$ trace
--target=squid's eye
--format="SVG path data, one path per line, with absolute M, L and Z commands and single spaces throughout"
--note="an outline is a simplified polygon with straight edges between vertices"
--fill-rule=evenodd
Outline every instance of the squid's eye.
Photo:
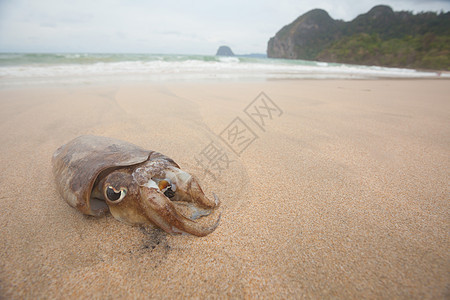
M 121 201 L 126 195 L 127 191 L 127 189 L 126 188 L 122 188 L 118 191 L 111 186 L 108 186 L 106 190 L 106 195 L 108 199 L 109 200 L 115 202 Z

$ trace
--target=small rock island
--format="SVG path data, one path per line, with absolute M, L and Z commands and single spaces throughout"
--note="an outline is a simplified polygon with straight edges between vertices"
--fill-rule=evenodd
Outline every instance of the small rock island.
M 220 46 L 217 51 L 216 56 L 235 56 L 235 55 L 231 49 L 230 47 L 226 46 Z

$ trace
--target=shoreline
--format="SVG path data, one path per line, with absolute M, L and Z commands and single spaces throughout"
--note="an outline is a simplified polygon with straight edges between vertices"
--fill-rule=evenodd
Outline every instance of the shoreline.
M 10 79 L 0 78 L 0 90 L 5 89 L 49 88 L 54 86 L 69 87 L 89 87 L 115 85 L 150 85 L 173 84 L 214 84 L 227 83 L 231 84 L 245 82 L 245 83 L 286 82 L 322 81 L 326 82 L 337 81 L 406 81 L 450 80 L 450 72 L 448 72 L 448 77 L 387 77 L 365 78 L 307 78 L 309 77 L 302 78 L 282 77 L 284 76 L 270 78 L 262 77 L 258 78 L 254 77 L 228 77 L 220 78 L 212 76 L 208 78 L 200 76 L 199 78 L 186 78 L 184 77 L 176 78 L 171 74 L 163 77 L 159 76 L 147 77 L 137 76 L 140 78 L 130 78 L 126 76 L 111 75 L 100 78 L 98 76 L 82 77 L 71 76 L 55 80 L 55 78 L 30 78 Z
M 407 79 L 411 78 L 450 78 L 450 72 L 381 67 L 377 66 L 353 65 L 297 60 L 248 58 L 213 56 L 191 55 L 112 54 L 19 54 L 9 57 L 5 54 L 0 54 L 2 62 L 0 69 L 0 86 L 10 86 L 26 84 L 81 84 L 88 83 L 93 84 L 110 81 L 124 83 L 130 82 L 215 81 L 260 81 L 276 79 L 333 79 L 365 79 L 369 80 L 391 78 Z

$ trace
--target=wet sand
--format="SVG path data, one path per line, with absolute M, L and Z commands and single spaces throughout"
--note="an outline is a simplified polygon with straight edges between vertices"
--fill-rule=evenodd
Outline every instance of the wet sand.
M 442 299 L 450 297 L 450 192 L 450 85 L 448 80 L 306 80 L 290 81 L 281 80 L 262 82 L 195 82 L 112 85 L 73 85 L 50 87 L 4 88 L 0 90 L 0 188 L 0 298 L 10 299 L 35 298 L 178 298 L 182 297 L 287 298 L 327 298 L 358 299 L 365 298 Z M 86 217 L 67 205 L 57 193 L 51 173 L 51 155 L 56 148 L 83 133 L 119 138 L 165 154 L 174 159 L 183 169 L 197 176 L 207 194 L 216 193 L 221 199 L 223 212 L 220 227 L 207 237 L 171 236 L 155 229 L 128 226 L 117 221 L 110 215 L 100 218 Z M 263 91 L 273 102 L 266 99 L 267 108 L 259 105 L 260 116 L 250 114 L 256 102 L 243 110 Z M 222 159 L 220 168 L 204 154 L 213 145 L 220 150 Z M 231 131 L 246 125 L 246 136 L 233 144 Z

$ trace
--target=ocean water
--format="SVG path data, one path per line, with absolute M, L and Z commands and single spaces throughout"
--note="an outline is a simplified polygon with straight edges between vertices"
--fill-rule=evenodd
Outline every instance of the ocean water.
M 201 80 L 242 80 L 249 79 L 253 80 L 282 79 L 362 79 L 385 78 L 425 78 L 450 77 L 448 73 L 429 72 L 406 69 L 351 65 L 308 61 L 244 57 L 221 57 L 202 55 L 113 54 L 82 54 L 73 53 L 67 54 L 0 53 L 0 85 L 10 85 L 28 83 L 83 83 L 106 82 L 115 80 L 122 81 Z

